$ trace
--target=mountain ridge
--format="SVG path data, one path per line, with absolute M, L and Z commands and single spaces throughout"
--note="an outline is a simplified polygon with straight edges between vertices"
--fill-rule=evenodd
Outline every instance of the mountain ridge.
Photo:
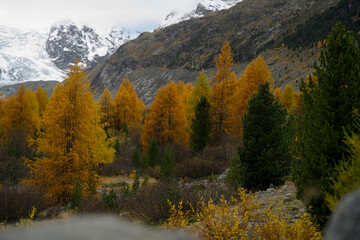
M 215 66 L 214 60 L 219 52 L 224 41 L 229 40 L 235 62 L 242 63 L 248 62 L 257 56 L 267 48 L 276 44 L 281 45 L 282 38 L 294 31 L 299 24 L 304 23 L 311 17 L 324 11 L 337 4 L 340 0 L 330 0 L 326 2 L 314 0 L 277 0 L 273 1 L 257 0 L 244 0 L 230 9 L 208 14 L 201 18 L 194 18 L 157 30 L 152 33 L 143 33 L 137 38 L 124 44 L 112 55 L 94 68 L 89 74 L 92 86 L 101 93 L 106 86 L 109 90 L 118 86 L 124 77 L 130 77 L 136 70 L 138 79 L 142 79 L 151 85 L 155 85 L 157 80 L 155 75 L 145 76 L 148 69 L 158 69 L 171 70 L 173 74 L 168 75 L 167 81 L 177 79 L 177 72 L 186 72 L 190 74 L 205 69 L 210 69 Z M 143 86 L 130 78 L 135 84 L 135 89 L 140 93 Z M 284 75 L 279 73 L 275 80 L 279 86 Z M 140 71 L 144 72 L 140 78 Z M 307 72 L 300 70 L 303 74 Z M 195 81 L 196 77 L 190 80 Z
M 165 19 L 160 25 L 158 29 L 160 29 L 180 22 L 186 20 L 193 18 L 197 18 L 202 17 L 210 13 L 215 12 L 232 7 L 239 2 L 243 1 L 241 0 L 202 0 L 197 4 L 196 8 L 189 12 L 183 12 L 173 11 L 169 14 L 167 15 Z

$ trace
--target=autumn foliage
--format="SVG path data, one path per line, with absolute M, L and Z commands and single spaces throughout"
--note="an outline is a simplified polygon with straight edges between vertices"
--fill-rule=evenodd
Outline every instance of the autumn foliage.
M 310 222 L 310 217 L 306 214 L 297 219 L 295 223 L 290 223 L 289 217 L 280 215 L 276 213 L 269 208 L 261 212 L 259 203 L 256 202 L 257 198 L 255 194 L 246 192 L 245 189 L 239 189 L 237 198 L 233 197 L 229 200 L 225 200 L 222 196 L 218 204 L 214 203 L 211 199 L 208 203 L 202 200 L 198 203 L 198 212 L 191 208 L 187 212 L 183 208 L 182 202 L 177 206 L 170 203 L 170 216 L 166 224 L 167 227 L 172 229 L 177 228 L 185 228 L 193 232 L 204 239 L 267 239 L 271 240 L 286 239 L 292 240 L 315 239 L 321 239 L 321 235 L 317 230 L 317 226 Z M 198 219 L 195 224 L 191 224 L 191 219 Z
M 106 87 L 100 97 L 99 103 L 100 107 L 101 121 L 105 126 L 103 127 L 107 128 L 110 125 L 111 121 L 111 116 L 112 118 L 111 112 L 113 104 L 113 99 L 110 92 Z
M 131 130 L 137 128 L 141 128 L 142 119 L 142 115 L 145 107 L 142 101 L 138 99 L 136 92 L 133 85 L 129 79 L 123 79 L 122 83 L 119 88 L 114 100 L 112 108 L 113 108 L 112 113 L 112 124 L 114 129 L 119 130 L 123 129 L 125 125 Z
M 212 120 L 213 128 L 213 136 L 214 140 L 221 140 L 225 132 L 224 130 L 227 128 L 228 121 L 230 113 L 229 110 L 229 105 L 233 100 L 233 96 L 234 90 L 236 83 L 236 77 L 235 73 L 231 71 L 231 66 L 234 65 L 230 46 L 228 42 L 225 42 L 221 50 L 221 52 L 215 61 L 217 69 L 217 73 L 213 73 L 212 92 L 210 99 L 210 106 L 211 104 L 210 112 Z
M 49 198 L 55 202 L 68 202 L 75 186 L 75 182 L 79 177 L 85 185 L 91 182 L 97 181 L 98 174 L 94 173 L 100 163 L 108 163 L 113 160 L 114 150 L 109 147 L 110 142 L 106 141 L 106 136 L 104 130 L 100 127 L 99 109 L 93 98 L 89 83 L 79 62 L 76 62 L 74 66 L 70 66 L 67 79 L 56 86 L 43 117 L 41 124 L 42 131 L 39 134 L 38 138 L 32 140 L 32 144 L 36 146 L 37 152 L 43 156 L 33 160 L 27 159 L 26 161 L 29 168 L 31 176 L 29 180 L 24 180 L 24 184 L 33 184 L 45 187 Z
M 144 149 L 146 149 L 152 138 L 154 136 L 157 140 L 160 145 L 164 145 L 167 143 L 175 142 L 184 143 L 188 143 L 188 134 L 186 131 L 186 122 L 184 102 L 180 95 L 178 93 L 178 87 L 176 83 L 171 82 L 165 86 L 161 87 L 152 104 L 146 117 L 141 138 L 141 142 Z
M 13 141 L 17 137 L 22 137 L 22 141 L 26 141 L 26 138 L 30 136 L 34 136 L 36 128 L 38 127 L 39 122 L 38 107 L 38 103 L 32 90 L 30 89 L 26 90 L 25 85 L 21 85 L 18 90 L 16 95 L 17 96 L 13 95 L 6 99 L 3 109 L 6 114 L 3 118 L 3 123 L 2 121 L 4 127 L 3 131 L 4 137 L 9 142 Z

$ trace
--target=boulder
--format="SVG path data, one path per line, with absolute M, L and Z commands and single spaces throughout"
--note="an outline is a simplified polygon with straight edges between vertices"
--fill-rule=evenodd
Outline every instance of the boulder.
M 327 240 L 351 240 L 360 238 L 360 189 L 347 195 L 341 200 L 333 214 L 331 216 L 327 226 L 326 237 Z

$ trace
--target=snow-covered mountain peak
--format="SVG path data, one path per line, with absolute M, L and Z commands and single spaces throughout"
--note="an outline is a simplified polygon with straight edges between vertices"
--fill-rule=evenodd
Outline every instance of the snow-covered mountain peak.
M 196 8 L 190 12 L 173 11 L 169 14 L 166 17 L 164 21 L 160 24 L 159 28 L 161 28 L 192 18 L 196 18 L 204 16 L 209 13 L 218 11 L 232 7 L 243 0 L 200 0 Z
M 18 29 L 1 26 L 0 29 L 0 85 L 15 84 L 23 81 L 46 80 L 60 80 L 63 76 L 63 72 L 61 71 L 53 64 L 45 50 L 45 43 L 47 38 L 47 34 L 42 33 L 31 30 Z
M 128 40 L 138 35 L 131 34 L 123 28 L 117 27 L 113 28 L 109 34 L 99 35 L 95 29 L 83 24 L 78 24 L 69 20 L 55 22 L 51 27 L 49 32 L 40 32 L 29 29 L 18 29 L 4 26 L 0 26 L 0 85 L 8 85 L 26 81 L 49 80 L 56 80 L 61 81 L 64 77 L 69 65 L 79 58 L 86 67 L 90 68 L 106 57 L 115 52 L 118 47 Z
M 65 70 L 67 69 L 69 63 L 74 62 L 76 58 L 79 58 L 86 67 L 92 67 L 105 57 L 111 54 L 123 43 L 130 39 L 130 35 L 123 29 L 115 28 L 107 35 L 100 35 L 92 28 L 86 25 L 78 25 L 70 21 L 57 23 L 51 27 L 49 36 L 46 42 L 46 50 L 58 68 Z

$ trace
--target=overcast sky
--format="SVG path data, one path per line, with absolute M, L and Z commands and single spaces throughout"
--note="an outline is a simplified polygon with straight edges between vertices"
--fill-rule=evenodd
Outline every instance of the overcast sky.
M 0 25 L 21 28 L 31 28 L 39 30 L 47 31 L 53 23 L 62 20 L 72 20 L 79 23 L 84 23 L 93 27 L 102 32 L 108 31 L 114 25 L 122 26 L 134 30 L 151 30 L 157 27 L 162 20 L 174 9 L 185 10 L 193 10 L 199 0 L 0 0 Z

